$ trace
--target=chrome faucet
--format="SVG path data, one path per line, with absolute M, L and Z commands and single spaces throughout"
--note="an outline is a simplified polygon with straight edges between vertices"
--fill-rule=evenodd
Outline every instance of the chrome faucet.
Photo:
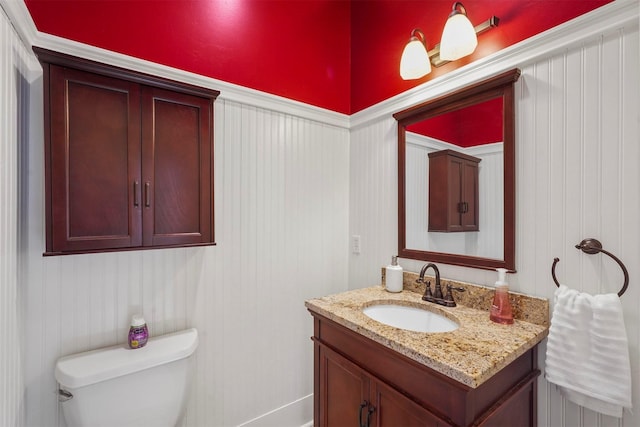
M 428 263 L 422 267 L 419 277 L 417 280 L 418 283 L 424 283 L 424 276 L 427 269 L 433 268 L 435 275 L 435 288 L 432 295 L 430 280 L 426 282 L 426 287 L 424 295 L 422 296 L 422 300 L 450 307 L 455 307 L 456 304 L 452 294 L 452 289 L 461 292 L 465 291 L 465 289 L 461 287 L 454 287 L 450 284 L 447 285 L 447 293 L 443 296 L 441 285 L 439 268 L 433 263 Z

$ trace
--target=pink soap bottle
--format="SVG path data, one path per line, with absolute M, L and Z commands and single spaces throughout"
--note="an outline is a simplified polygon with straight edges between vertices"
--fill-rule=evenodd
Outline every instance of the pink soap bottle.
M 503 268 L 498 268 L 498 280 L 495 284 L 495 295 L 490 310 L 490 320 L 491 320 L 497 323 L 506 324 L 512 324 L 513 320 L 512 309 L 509 298 L 509 289 L 506 280 L 506 274 L 507 270 Z

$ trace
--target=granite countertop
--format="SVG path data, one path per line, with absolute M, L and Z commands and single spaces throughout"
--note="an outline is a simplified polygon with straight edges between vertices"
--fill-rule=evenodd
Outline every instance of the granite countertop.
M 544 311 L 546 302 L 546 318 L 536 324 L 516 318 L 513 325 L 503 325 L 492 322 L 489 318 L 488 310 L 465 306 L 459 303 L 457 307 L 446 307 L 427 302 L 421 300 L 421 294 L 407 289 L 399 293 L 392 293 L 385 291 L 383 286 L 375 286 L 309 300 L 304 303 L 310 311 L 326 317 L 354 331 L 470 387 L 475 388 L 544 339 L 548 333 L 548 300 L 536 299 Z M 427 333 L 415 332 L 397 328 L 380 323 L 366 316 L 362 311 L 366 306 L 390 303 L 423 308 L 445 316 L 457 322 L 461 326 L 453 332 Z M 469 284 L 465 284 L 467 289 L 471 290 Z

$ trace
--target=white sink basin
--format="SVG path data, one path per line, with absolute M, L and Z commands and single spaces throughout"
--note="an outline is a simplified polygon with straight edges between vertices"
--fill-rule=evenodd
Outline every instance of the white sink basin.
M 425 310 L 419 308 L 392 304 L 381 304 L 367 307 L 363 310 L 364 314 L 374 320 L 387 325 L 411 331 L 432 333 L 453 331 L 459 327 L 457 323 L 444 316 Z

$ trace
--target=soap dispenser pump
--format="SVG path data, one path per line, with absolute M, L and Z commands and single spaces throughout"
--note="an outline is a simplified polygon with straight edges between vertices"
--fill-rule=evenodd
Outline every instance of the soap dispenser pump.
M 506 281 L 506 276 L 507 270 L 503 268 L 498 268 L 498 280 L 495 284 L 495 295 L 490 310 L 490 319 L 496 323 L 507 324 L 512 324 L 513 320 L 512 309 L 509 298 L 509 289 L 508 284 Z
M 395 293 L 403 291 L 403 270 L 401 266 L 397 262 L 397 256 L 392 256 L 392 263 L 386 267 L 385 278 L 385 287 L 388 292 L 393 292 Z

